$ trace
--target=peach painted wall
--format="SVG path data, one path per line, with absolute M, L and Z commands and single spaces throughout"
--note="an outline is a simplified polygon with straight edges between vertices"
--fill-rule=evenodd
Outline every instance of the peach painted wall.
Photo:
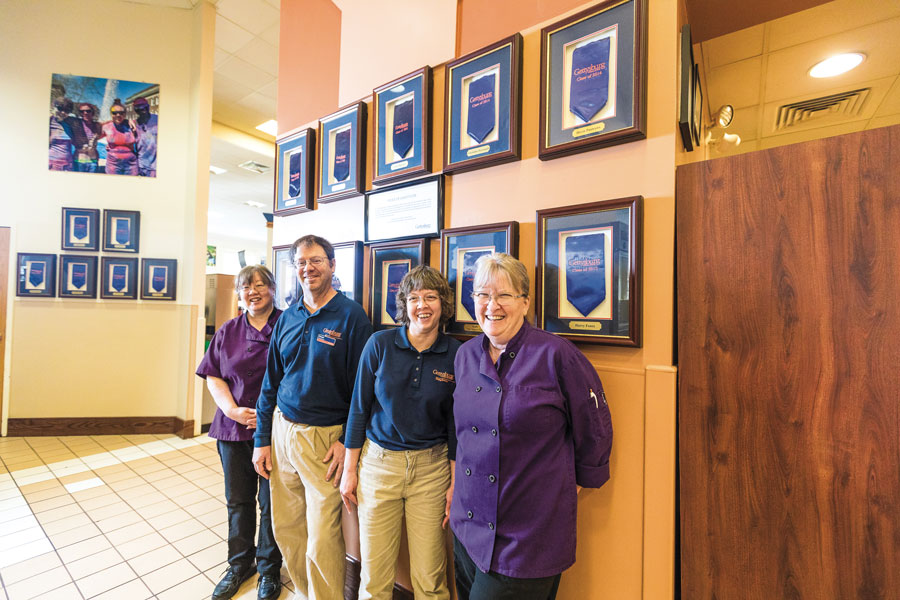
M 580 0 L 459 0 L 459 15 L 460 25 L 457 36 L 458 46 L 456 55 L 461 56 L 520 31 L 524 30 L 549 19 L 555 20 L 555 16 L 585 4 Z

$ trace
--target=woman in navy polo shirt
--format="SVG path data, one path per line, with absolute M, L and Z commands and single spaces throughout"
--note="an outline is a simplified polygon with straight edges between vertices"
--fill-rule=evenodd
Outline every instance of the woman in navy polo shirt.
M 422 265 L 411 270 L 402 280 L 395 300 L 400 327 L 375 333 L 366 344 L 360 360 L 346 432 L 346 454 L 340 490 L 346 506 L 358 505 L 362 570 L 359 598 L 391 599 L 401 533 L 401 519 L 405 514 L 411 561 L 411 574 L 415 597 L 449 599 L 444 536 L 453 490 L 453 463 L 456 449 L 451 398 L 455 385 L 453 362 L 460 343 L 441 331 L 454 312 L 454 297 L 445 278 L 438 270 Z
M 227 322 L 216 332 L 196 373 L 207 381 L 207 386 L 218 407 L 208 435 L 216 440 L 223 468 L 228 515 L 228 567 L 213 593 L 212 600 L 226 600 L 236 593 L 242 582 L 259 572 L 258 597 L 263 600 L 277 598 L 281 593 L 280 572 L 282 557 L 272 533 L 269 482 L 258 476 L 251 461 L 254 446 L 253 437 L 256 424 L 256 403 L 266 369 L 268 345 L 273 328 L 281 312 L 274 307 L 275 282 L 272 273 L 264 266 L 252 265 L 243 268 L 235 278 L 235 288 L 246 313 Z M 257 492 L 260 515 L 258 543 L 254 543 L 256 528 Z

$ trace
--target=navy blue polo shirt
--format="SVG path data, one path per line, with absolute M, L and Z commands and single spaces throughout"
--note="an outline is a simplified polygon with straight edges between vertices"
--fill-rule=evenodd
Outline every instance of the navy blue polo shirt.
M 346 423 L 355 376 L 361 352 L 373 329 L 365 313 L 359 304 L 338 293 L 327 304 L 311 314 L 301 300 L 285 310 L 276 324 L 271 338 L 266 371 L 257 405 L 257 427 L 254 444 L 258 447 L 270 446 L 272 419 L 276 404 L 287 419 L 293 422 L 316 426 L 332 426 Z
M 383 448 L 396 451 L 424 449 L 447 442 L 449 459 L 455 460 L 456 440 L 453 412 L 453 393 L 455 388 L 454 361 L 460 342 L 440 332 L 432 347 L 421 353 L 409 343 L 406 326 L 394 329 L 377 332 L 370 338 L 363 351 L 356 378 L 346 435 L 346 448 L 361 448 L 366 437 Z

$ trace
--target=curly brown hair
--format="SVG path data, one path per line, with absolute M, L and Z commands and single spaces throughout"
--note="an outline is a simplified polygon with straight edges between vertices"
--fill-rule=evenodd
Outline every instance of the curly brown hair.
M 441 308 L 440 325 L 442 330 L 453 315 L 455 310 L 453 293 L 445 277 L 440 271 L 429 266 L 421 265 L 410 270 L 402 280 L 396 298 L 396 316 L 403 326 L 408 326 L 410 322 L 407 311 L 406 300 L 410 293 L 421 290 L 433 290 L 437 292 L 440 298 Z

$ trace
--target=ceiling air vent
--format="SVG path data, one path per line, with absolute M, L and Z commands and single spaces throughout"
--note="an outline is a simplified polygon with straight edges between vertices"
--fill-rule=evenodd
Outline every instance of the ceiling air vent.
M 870 93 L 871 88 L 862 88 L 784 105 L 778 108 L 776 117 L 775 130 L 782 130 L 823 117 L 836 116 L 850 118 L 857 117 L 861 112 L 864 104 Z
M 271 170 L 271 167 L 251 160 L 238 164 L 239 167 L 256 173 L 263 174 Z

